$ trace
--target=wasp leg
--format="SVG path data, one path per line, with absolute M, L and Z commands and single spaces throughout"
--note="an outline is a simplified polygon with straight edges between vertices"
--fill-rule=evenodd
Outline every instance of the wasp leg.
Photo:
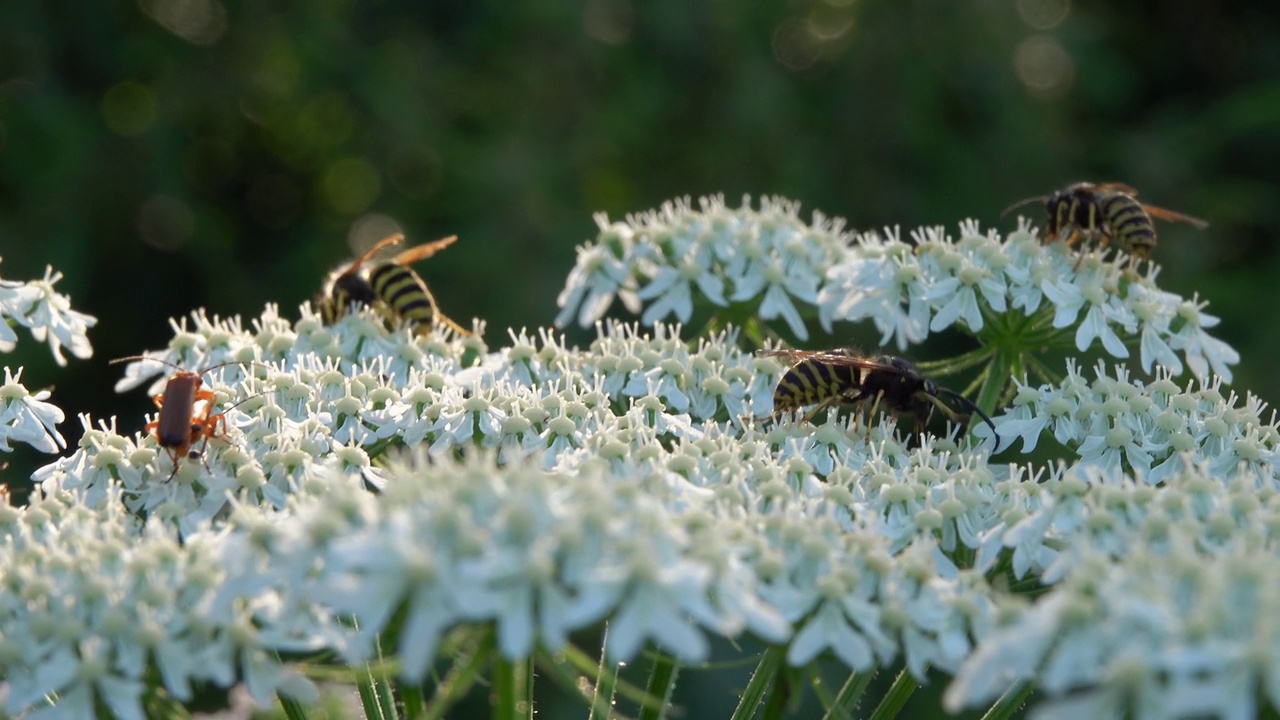
M 437 309 L 435 312 L 435 317 L 432 325 L 440 324 L 452 330 L 461 337 L 470 337 L 474 334 L 470 331 L 465 329 L 455 321 L 444 315 Z
M 837 395 L 826 398 L 821 401 L 816 407 L 804 416 L 803 422 L 810 424 L 817 424 L 813 421 L 820 413 L 828 409 L 833 405 L 841 402 L 841 397 Z

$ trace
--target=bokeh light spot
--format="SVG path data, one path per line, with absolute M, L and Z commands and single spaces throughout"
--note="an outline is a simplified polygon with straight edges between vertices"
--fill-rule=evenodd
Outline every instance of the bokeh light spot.
M 226 8 L 216 0 L 139 0 L 138 4 L 143 12 L 164 28 L 180 38 L 197 45 L 209 45 L 217 41 L 228 29 L 228 14 Z
M 789 17 L 776 27 L 772 36 L 772 48 L 775 59 L 785 67 L 791 70 L 800 70 L 810 67 L 821 55 L 821 49 L 817 40 L 810 31 L 808 23 L 794 17 Z
M 325 172 L 321 181 L 321 195 L 330 206 L 341 212 L 354 214 L 365 211 L 381 193 L 381 177 L 372 164 L 362 158 L 343 158 L 332 163 Z
M 834 43 L 840 40 L 849 33 L 854 24 L 854 14 L 846 9 L 823 5 L 816 5 L 806 16 L 806 30 L 813 39 L 822 44 Z
M 261 95 L 278 100 L 286 99 L 292 96 L 299 84 L 302 73 L 302 63 L 293 53 L 293 49 L 286 43 L 282 41 L 265 49 L 252 63 L 255 69 L 249 76 L 249 84 Z M 242 101 L 242 107 L 248 117 L 259 123 L 265 122 L 265 110 L 258 102 Z
M 142 240 L 149 245 L 163 251 L 170 251 L 178 249 L 187 243 L 193 235 L 195 223 L 193 213 L 186 202 L 170 195 L 157 194 L 149 197 L 140 206 L 137 218 L 137 228 Z
M 1065 20 L 1071 11 L 1070 0 L 1016 0 L 1017 11 L 1025 23 L 1038 30 L 1048 30 L 1056 26 Z
M 1072 83 L 1074 76 L 1074 63 L 1070 55 L 1055 39 L 1046 36 L 1038 35 L 1027 38 L 1016 47 L 1013 62 L 1016 74 L 1022 83 L 1034 94 L 1044 99 L 1054 99 L 1064 95 Z
M 387 215 L 379 213 L 370 213 L 360 217 L 351 224 L 347 239 L 348 245 L 353 258 L 360 256 L 375 244 L 393 234 L 404 232 L 402 225 L 393 218 Z M 405 242 L 388 250 L 389 255 L 393 255 L 408 246 L 419 244 L 418 240 L 410 238 Z
M 262 225 L 275 229 L 286 227 L 300 212 L 303 198 L 302 193 L 295 181 L 286 175 L 270 174 L 257 179 L 249 189 L 247 201 L 251 215 Z
M 104 95 L 102 109 L 105 122 L 110 130 L 120 135 L 132 137 L 145 133 L 155 120 L 156 110 L 156 101 L 154 93 L 145 85 L 132 79 L 117 84 L 108 89 Z

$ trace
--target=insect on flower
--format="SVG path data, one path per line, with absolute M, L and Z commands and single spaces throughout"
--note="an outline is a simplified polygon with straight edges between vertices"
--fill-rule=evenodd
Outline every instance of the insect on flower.
M 1109 243 L 1130 254 L 1136 263 L 1138 259 L 1147 259 L 1157 242 L 1152 218 L 1188 223 L 1202 230 L 1209 225 L 1206 221 L 1140 202 L 1136 199 L 1138 191 L 1125 184 L 1116 182 L 1099 184 L 1080 182 L 1046 195 L 1024 199 L 1008 207 L 1001 213 L 1002 217 L 1019 207 L 1038 202 L 1044 203 L 1047 213 L 1045 243 L 1055 242 L 1062 234 L 1067 233 L 1066 244 L 1071 247 L 1082 235 L 1089 240 L 1096 239 L 1101 249 L 1105 250 Z
M 340 266 L 330 274 L 316 303 L 325 322 L 331 325 L 346 313 L 351 304 L 356 303 L 379 309 L 389 320 L 399 319 L 425 333 L 438 324 L 443 324 L 462 336 L 472 335 L 440 311 L 426 284 L 408 265 L 431 256 L 455 242 L 458 237 L 450 236 L 405 250 L 388 260 L 374 262 L 373 258 L 386 248 L 403 242 L 404 234 L 396 233 L 380 241 L 349 265 Z
M 964 433 L 971 415 L 976 412 L 991 429 L 996 441 L 994 452 L 1000 448 L 993 421 L 970 400 L 955 391 L 942 387 L 922 375 L 913 363 L 903 358 L 888 355 L 864 357 L 852 349 L 813 350 L 779 349 L 760 351 L 762 355 L 784 358 L 791 366 L 782 376 L 775 388 L 773 398 L 775 415 L 791 411 L 813 404 L 818 405 L 804 417 L 810 422 L 818 413 L 832 405 L 870 403 L 870 415 L 882 406 L 894 415 L 907 414 L 915 418 L 914 432 L 921 435 L 935 408 L 942 413 Z M 947 404 L 942 397 L 952 398 L 963 410 L 958 411 Z
M 129 356 L 111 360 L 111 364 L 132 361 L 153 361 L 173 367 L 177 372 L 166 381 L 164 392 L 152 398 L 159 409 L 157 419 L 146 424 L 144 428 L 145 432 L 154 434 L 158 443 L 170 456 L 174 467 L 166 480 L 171 480 L 179 469 L 180 460 L 184 455 L 190 459 L 202 458 L 210 437 L 228 442 L 224 412 L 214 413 L 215 393 L 204 388 L 203 374 L 227 365 L 254 363 L 230 361 L 211 366 L 197 372 L 184 370 L 179 366 L 156 357 Z M 199 450 L 192 447 L 201 442 Z

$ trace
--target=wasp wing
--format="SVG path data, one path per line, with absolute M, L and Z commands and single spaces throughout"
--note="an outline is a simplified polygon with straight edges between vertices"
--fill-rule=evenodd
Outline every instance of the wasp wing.
M 404 265 L 411 264 L 430 257 L 457 241 L 457 236 L 453 235 L 407 249 L 396 255 L 392 260 L 397 264 Z
M 792 365 L 802 362 L 816 362 L 830 365 L 860 368 L 870 370 L 880 370 L 892 372 L 901 372 L 900 368 L 862 355 L 854 349 L 806 350 L 789 349 L 761 350 L 757 351 L 757 355 L 765 357 L 777 357 L 784 358 L 787 363 Z
M 1093 185 L 1092 189 L 1095 191 L 1102 191 L 1119 192 L 1134 197 L 1138 196 L 1138 191 L 1131 186 L 1120 182 L 1111 182 Z
M 1165 220 L 1179 222 L 1185 222 L 1199 229 L 1203 229 L 1207 228 L 1209 224 L 1207 221 L 1155 206 L 1143 204 L 1142 207 L 1151 216 Z
M 335 270 L 328 284 L 330 285 L 339 278 L 346 278 L 354 276 L 365 263 L 369 262 L 377 255 L 389 246 L 398 244 L 404 240 L 404 235 L 400 233 L 395 233 L 383 239 L 372 246 L 349 265 Z

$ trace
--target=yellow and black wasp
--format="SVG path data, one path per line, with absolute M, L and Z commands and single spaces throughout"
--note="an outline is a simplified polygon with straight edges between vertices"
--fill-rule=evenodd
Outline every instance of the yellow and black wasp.
M 971 415 L 975 413 L 990 427 L 996 440 L 995 452 L 1000 445 L 993 421 L 968 398 L 923 376 L 912 362 L 900 357 L 885 355 L 866 357 L 851 349 L 815 350 L 780 349 L 760 351 L 762 355 L 784 358 L 790 365 L 775 387 L 773 398 L 775 415 L 796 410 L 803 406 L 816 405 L 805 417 L 811 421 L 819 412 L 835 404 L 871 403 L 871 413 L 882 407 L 894 415 L 907 414 L 915 418 L 914 433 L 921 434 L 935 409 L 941 412 L 964 433 Z M 943 401 L 944 396 L 953 399 L 964 411 L 958 412 Z
M 1045 243 L 1051 243 L 1067 232 L 1066 242 L 1069 247 L 1083 236 L 1091 240 L 1096 239 L 1104 251 L 1110 242 L 1136 259 L 1147 259 L 1156 244 L 1156 235 L 1152 218 L 1188 223 L 1200 229 L 1209 226 L 1206 221 L 1162 208 L 1141 203 L 1137 199 L 1137 190 L 1125 184 L 1116 182 L 1098 184 L 1079 182 L 1047 195 L 1029 198 L 1015 203 L 1002 212 L 1002 217 L 1015 209 L 1036 202 L 1044 203 L 1047 213 Z
M 397 318 L 424 333 L 437 325 L 444 325 L 461 335 L 467 336 L 471 334 L 440 311 L 426 284 L 408 265 L 431 256 L 455 242 L 457 237 L 451 236 L 405 250 L 388 260 L 373 262 L 372 258 L 387 247 L 403 242 L 404 234 L 396 233 L 380 241 L 349 265 L 339 267 L 330 274 L 316 303 L 325 322 L 331 325 L 344 315 L 352 303 L 380 309 L 391 319 Z

